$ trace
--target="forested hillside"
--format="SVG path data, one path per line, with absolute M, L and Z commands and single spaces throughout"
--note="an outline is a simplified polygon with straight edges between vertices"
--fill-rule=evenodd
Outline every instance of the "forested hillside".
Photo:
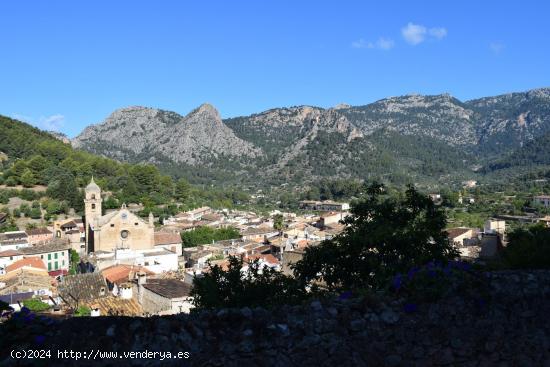
M 163 215 L 159 210 L 174 212 L 176 208 L 170 207 L 170 203 L 177 201 L 190 208 L 207 203 L 216 206 L 231 206 L 235 200 L 246 200 L 246 194 L 232 190 L 204 190 L 191 186 L 185 179 L 175 180 L 169 175 L 161 174 L 158 168 L 150 164 L 128 164 L 74 149 L 51 135 L 22 122 L 0 115 L 0 150 L 5 158 L 0 164 L 3 172 L 0 176 L 0 183 L 10 187 L 17 185 L 28 187 L 39 185 L 47 185 L 47 195 L 51 198 L 63 203 L 63 207 L 74 207 L 77 211 L 82 209 L 82 193 L 78 188 L 84 187 L 92 176 L 102 189 L 113 194 L 104 202 L 105 208 L 114 208 L 125 202 L 143 203 L 146 209 L 145 214 L 151 209 L 158 215 Z M 163 210 L 156 206 L 168 204 Z

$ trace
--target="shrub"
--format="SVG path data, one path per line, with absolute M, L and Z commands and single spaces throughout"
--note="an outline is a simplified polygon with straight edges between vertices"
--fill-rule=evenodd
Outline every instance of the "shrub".
M 508 239 L 509 243 L 503 252 L 502 258 L 504 267 L 513 268 L 550 269 L 550 229 L 540 225 L 536 225 L 527 229 L 519 228 L 508 234 Z
M 262 268 L 257 260 L 249 265 L 247 271 L 241 271 L 244 264 L 242 259 L 235 257 L 230 257 L 227 271 L 218 265 L 210 266 L 210 271 L 202 277 L 194 277 L 192 294 L 194 305 L 199 309 L 208 309 L 224 307 L 271 307 L 277 305 L 298 303 L 307 298 L 309 293 L 293 278 L 273 269 L 266 267 Z
M 79 317 L 90 316 L 91 314 L 91 309 L 88 307 L 84 305 L 80 305 L 76 310 L 74 314 L 75 317 Z
M 48 304 L 43 302 L 39 299 L 35 298 L 33 298 L 23 302 L 23 305 L 33 312 L 38 312 L 48 310 L 51 306 Z

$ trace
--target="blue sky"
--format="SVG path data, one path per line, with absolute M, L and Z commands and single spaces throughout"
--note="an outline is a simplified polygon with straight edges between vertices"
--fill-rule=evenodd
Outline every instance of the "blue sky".
M 447 92 L 463 100 L 479 97 L 550 86 L 550 47 L 548 25 L 549 4 L 545 1 L 376 1 L 114 1 L 21 1 L 0 1 L 0 114 L 20 118 L 42 128 L 57 129 L 73 137 L 89 124 L 100 122 L 115 109 L 132 105 L 157 107 L 185 114 L 202 103 L 209 102 L 216 106 L 223 117 L 244 115 L 275 107 L 307 104 L 328 107 L 341 103 L 361 105 L 386 97 L 411 93 L 434 94 Z

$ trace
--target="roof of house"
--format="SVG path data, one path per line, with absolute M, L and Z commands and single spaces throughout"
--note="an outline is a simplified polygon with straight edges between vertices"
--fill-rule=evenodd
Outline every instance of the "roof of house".
M 250 227 L 241 232 L 241 235 L 247 236 L 248 235 L 260 235 L 275 232 L 277 232 L 277 230 L 271 227 L 268 227 L 265 226 L 261 227 Z
M 93 309 L 99 308 L 101 316 L 140 316 L 143 314 L 143 310 L 140 304 L 134 299 L 124 299 L 117 297 L 110 296 L 96 299 L 86 302 L 86 305 Z
M 45 269 L 27 268 L 21 268 L 17 271 L 13 271 L 0 277 L 0 281 L 6 285 L 0 289 L 0 294 L 5 294 L 25 292 L 46 289 L 51 289 L 52 285 L 52 278 L 50 277 Z
M 26 232 L 28 236 L 41 235 L 51 235 L 52 233 L 51 231 L 46 228 L 36 228 L 32 229 L 26 230 Z
M 454 238 L 458 237 L 467 233 L 467 232 L 473 230 L 470 228 L 452 228 L 447 230 L 448 236 L 450 238 Z
M 72 228 L 79 226 L 72 220 L 67 222 L 62 225 L 61 224 L 61 229 Z
M 64 277 L 63 282 L 59 285 L 58 289 L 61 296 L 65 301 L 72 303 L 72 302 L 89 301 L 94 300 L 107 295 L 107 285 L 101 273 L 87 273 L 81 274 L 71 275 Z
M 257 259 L 261 259 L 267 263 L 273 265 L 278 265 L 280 261 L 271 254 L 256 254 L 248 256 L 248 258 L 249 262 L 253 261 Z
M 27 239 L 27 234 L 23 231 L 13 231 L 15 232 L 10 232 L 0 233 L 0 241 L 9 241 L 16 240 Z
M 162 256 L 169 255 L 173 255 L 176 253 L 162 248 L 157 249 L 159 250 L 153 251 L 143 252 L 143 256 L 145 257 Z
M 18 251 L 14 250 L 5 250 L 0 252 L 0 257 L 8 257 L 22 255 L 22 253 Z
M 181 244 L 183 242 L 179 233 L 171 232 L 156 232 L 155 231 L 154 236 L 155 245 Z
M 176 279 L 148 279 L 146 283 L 143 287 L 163 297 L 171 299 L 176 298 L 180 298 L 189 296 L 191 289 L 191 285 L 188 284 Z
M 204 214 L 202 217 L 203 220 L 210 221 L 217 221 L 224 217 L 223 216 L 215 213 L 211 213 L 209 214 Z
M 34 292 L 23 292 L 21 293 L 16 293 L 4 295 L 0 295 L 0 301 L 5 302 L 9 304 L 14 304 L 31 298 L 34 296 Z
M 138 272 L 144 272 L 148 275 L 155 274 L 154 273 L 141 266 L 126 265 L 122 264 L 120 265 L 116 265 L 103 269 L 101 273 L 105 279 L 111 283 L 123 283 L 128 281 L 132 276 Z
M 25 267 L 29 267 L 34 268 L 46 270 L 46 267 L 44 263 L 40 258 L 36 257 L 28 257 L 30 258 L 26 258 L 18 260 L 11 264 L 6 267 L 6 273 L 9 273 Z
M 63 241 L 56 241 L 41 245 L 37 245 L 30 247 L 20 248 L 19 250 L 22 254 L 27 255 L 32 255 L 46 253 L 54 252 L 63 251 L 70 249 L 71 245 L 67 242 Z

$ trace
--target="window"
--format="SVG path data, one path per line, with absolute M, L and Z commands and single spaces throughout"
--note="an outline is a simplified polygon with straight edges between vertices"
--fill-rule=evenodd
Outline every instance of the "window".
M 40 258 L 43 259 L 44 258 L 43 255 L 40 255 Z
M 95 200 L 96 198 L 95 194 L 92 194 L 91 197 L 91 199 Z
M 55 263 L 54 270 L 58 270 L 59 269 L 58 262 L 59 261 L 55 261 Z
M 110 224 L 110 227 L 114 227 L 114 224 Z
M 54 255 L 55 260 L 56 259 L 58 259 L 58 255 L 56 252 Z
M 129 232 L 128 230 L 124 230 L 120 232 L 122 233 L 120 234 L 122 239 L 127 239 L 129 236 Z
M 96 207 L 96 205 L 94 204 L 92 204 L 92 209 L 95 209 Z
M 64 268 L 65 264 L 65 260 L 62 261 L 62 265 Z
M 137 222 L 133 223 L 136 225 L 134 226 L 138 226 L 139 223 Z
M 100 292 L 100 296 L 104 296 L 105 294 L 105 288 L 103 287 L 101 287 Z
M 51 263 L 48 263 L 48 271 L 51 271 Z
M 51 254 L 48 254 L 48 260 L 51 260 Z

